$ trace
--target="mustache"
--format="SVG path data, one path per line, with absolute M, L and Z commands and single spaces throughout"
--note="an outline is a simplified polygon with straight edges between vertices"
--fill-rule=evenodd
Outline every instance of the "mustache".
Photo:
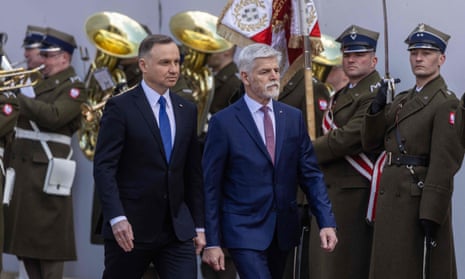
M 267 83 L 265 86 L 266 89 L 270 89 L 268 88 L 275 86 L 279 88 L 280 87 L 280 83 L 278 81 L 274 81 L 274 82 Z

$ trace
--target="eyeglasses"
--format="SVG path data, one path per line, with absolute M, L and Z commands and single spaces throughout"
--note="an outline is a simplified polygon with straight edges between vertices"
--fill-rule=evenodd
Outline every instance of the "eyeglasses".
M 64 52 L 61 51 L 57 51 L 59 52 L 41 52 L 40 55 L 45 58 L 52 58 L 60 55 Z

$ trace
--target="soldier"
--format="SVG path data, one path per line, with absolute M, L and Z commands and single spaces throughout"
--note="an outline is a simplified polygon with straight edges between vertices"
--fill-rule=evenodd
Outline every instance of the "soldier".
M 2 92 L 0 95 L 0 160 L 0 200 L 3 200 L 3 195 L 4 191 L 3 187 L 4 183 L 4 178 L 7 165 L 3 159 L 6 145 L 10 143 L 12 138 L 14 126 L 16 125 L 16 121 L 19 113 L 18 108 L 18 103 L 15 96 L 9 92 Z M 2 258 L 4 234 L 3 206 L 0 206 L 0 273 L 2 269 Z
M 213 114 L 226 107 L 229 105 L 229 101 L 235 92 L 239 89 L 241 82 L 237 75 L 238 75 L 237 65 L 233 62 L 236 46 L 233 47 L 222 52 L 210 54 L 207 59 L 207 65 L 212 69 L 214 76 L 215 93 L 211 104 L 209 112 Z
M 387 155 L 380 183 L 377 201 L 370 275 L 370 279 L 398 278 L 441 278 L 446 279 L 457 278 L 456 266 L 451 218 L 451 204 L 454 176 L 461 165 L 464 151 L 456 135 L 454 124 L 458 100 L 454 93 L 450 91 L 440 73 L 440 69 L 445 61 L 445 50 L 450 36 L 425 24 L 419 24 L 408 36 L 405 42 L 408 46 L 411 69 L 417 80 L 413 88 L 397 95 L 391 105 L 386 105 L 386 83 L 378 92 L 367 114 L 362 131 L 365 146 L 370 149 L 384 147 Z
M 40 55 L 40 51 L 41 43 L 44 38 L 46 29 L 41 27 L 29 25 L 28 24 L 25 37 L 23 41 L 24 55 L 27 65 L 27 69 L 33 69 L 40 66 L 44 63 L 44 57 Z
M 34 86 L 35 96 L 26 96 L 20 93 L 17 97 L 20 109 L 15 139 L 12 146 L 10 163 L 17 173 L 14 194 L 9 206 L 5 210 L 5 252 L 16 256 L 23 261 L 30 279 L 48 279 L 63 278 L 63 261 L 76 260 L 76 256 L 73 221 L 72 197 L 47 194 L 43 190 L 45 177 L 49 160 L 41 143 L 46 139 L 53 157 L 66 158 L 71 152 L 71 137 L 79 128 L 81 112 L 80 106 L 86 99 L 84 85 L 76 74 L 71 64 L 72 55 L 76 45 L 74 37 L 63 32 L 47 27 L 45 39 L 42 43 L 41 54 L 44 58 L 45 67 L 43 71 L 45 79 Z M 40 132 L 34 132 L 34 123 Z
M 378 33 L 352 24 L 335 40 L 341 43 L 342 59 L 342 68 L 348 79 L 348 83 L 333 95 L 324 116 L 322 127 L 324 134 L 313 141 L 319 163 L 325 176 L 329 197 L 333 204 L 341 240 L 340 245 L 331 255 L 318 252 L 319 235 L 317 228 L 312 223 L 310 235 L 310 278 L 367 278 L 368 274 L 372 235 L 372 228 L 365 220 L 370 190 L 371 177 L 367 178 L 359 169 L 357 157 L 366 156 L 363 152 L 360 132 L 364 115 L 374 96 L 373 90 L 382 78 L 376 70 L 377 60 L 376 52 Z

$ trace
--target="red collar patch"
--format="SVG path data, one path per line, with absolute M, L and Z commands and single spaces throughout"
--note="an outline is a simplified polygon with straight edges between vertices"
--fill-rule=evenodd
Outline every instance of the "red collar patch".
M 74 99 L 78 98 L 80 95 L 80 90 L 77 88 L 71 88 L 71 90 L 69 92 L 70 97 Z

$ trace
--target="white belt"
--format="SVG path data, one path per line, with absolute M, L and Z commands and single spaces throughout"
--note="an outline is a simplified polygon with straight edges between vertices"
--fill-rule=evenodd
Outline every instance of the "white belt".
M 71 145 L 71 137 L 65 135 L 54 133 L 41 132 L 37 132 L 16 127 L 15 130 L 16 135 L 14 136 L 17 138 L 34 140 L 41 141 L 48 141 L 60 143 L 68 145 Z
M 0 147 L 0 170 L 3 175 L 5 175 L 4 162 L 3 164 L 4 148 L 2 147 Z

